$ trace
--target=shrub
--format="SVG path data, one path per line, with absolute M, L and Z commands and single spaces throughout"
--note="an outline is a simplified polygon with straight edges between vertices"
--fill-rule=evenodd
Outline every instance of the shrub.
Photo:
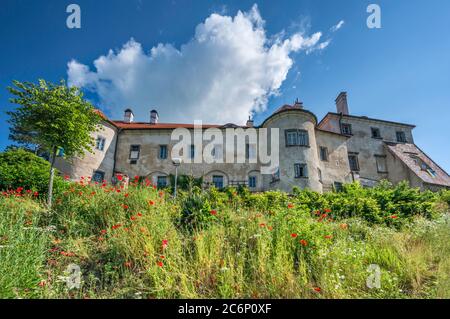
M 15 189 L 22 187 L 27 190 L 37 191 L 40 194 L 47 192 L 49 177 L 50 164 L 45 160 L 28 151 L 21 149 L 16 149 L 0 153 L 0 189 L 4 190 Z M 56 192 L 62 188 L 64 184 L 63 178 L 55 175 L 54 184 L 54 188 Z

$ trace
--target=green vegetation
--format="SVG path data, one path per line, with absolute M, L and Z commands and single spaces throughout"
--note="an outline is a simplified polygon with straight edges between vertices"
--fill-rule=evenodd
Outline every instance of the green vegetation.
M 450 298 L 450 220 L 448 210 L 448 193 L 420 192 L 403 184 L 394 187 L 385 182 L 373 189 L 365 189 L 356 184 L 345 185 L 342 192 L 319 194 L 306 190 L 295 190 L 293 196 L 282 192 L 250 193 L 246 188 L 203 191 L 196 186 L 181 192 L 175 201 L 167 191 L 155 189 L 148 181 L 137 178 L 127 186 L 90 183 L 84 179 L 77 183 L 64 182 L 64 189 L 56 195 L 52 213 L 46 210 L 43 203 L 24 190 L 3 193 L 0 199 L 0 297 L 5 298 L 249 298 Z M 69 289 L 65 280 L 69 264 L 79 265 L 82 273 L 81 288 Z M 368 288 L 366 283 L 372 263 L 381 268 L 381 288 Z

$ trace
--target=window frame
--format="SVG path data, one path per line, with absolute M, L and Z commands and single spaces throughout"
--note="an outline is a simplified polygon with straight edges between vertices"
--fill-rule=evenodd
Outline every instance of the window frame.
M 248 178 L 248 187 L 251 188 L 256 188 L 257 186 L 257 176 L 253 175 L 250 175 Z M 252 178 L 254 181 L 254 185 L 253 183 L 251 183 Z M 253 184 L 253 186 L 251 185 Z
M 396 141 L 399 143 L 407 143 L 406 135 L 405 131 L 396 131 Z M 400 140 L 399 137 L 399 136 L 401 136 Z
M 136 144 L 132 144 L 131 146 L 130 144 L 129 159 L 131 160 L 135 160 L 137 161 L 140 157 L 140 145 Z M 137 157 L 132 157 L 132 153 L 135 152 L 137 152 Z M 137 151 L 133 151 L 133 147 L 137 147 Z
M 168 158 L 168 145 L 166 144 L 160 144 L 159 147 L 159 151 L 158 158 L 162 160 L 164 160 Z M 164 148 L 165 150 L 164 156 L 163 157 L 162 151 Z
M 308 178 L 308 173 L 307 164 L 305 163 L 294 163 L 294 178 Z M 299 170 L 297 172 L 297 168 L 298 166 Z M 300 174 L 300 172 L 304 173 L 302 174 Z M 299 174 L 297 174 L 298 172 Z
M 220 189 L 224 188 L 224 176 L 222 175 L 213 175 L 212 178 L 212 184 L 213 184 L 215 188 Z M 221 186 L 219 187 L 217 187 L 215 179 L 217 178 L 220 178 L 221 180 Z
M 377 139 L 382 139 L 381 132 L 381 130 L 377 127 L 371 127 L 371 134 L 372 138 Z M 374 132 L 378 132 L 378 135 L 374 134 Z
M 328 148 L 324 146 L 319 146 L 319 156 L 321 161 L 329 162 L 327 161 L 329 161 L 329 157 Z M 325 152 L 324 155 L 325 153 L 325 158 L 322 157 L 323 153 L 322 155 L 322 150 L 326 151 Z
M 165 175 L 158 175 L 157 178 L 156 183 L 158 188 L 163 188 L 168 186 L 168 177 Z M 164 185 L 161 185 L 160 182 L 160 177 L 162 180 L 163 178 L 165 182 Z
M 352 124 L 348 123 L 341 123 L 341 134 L 349 136 L 353 135 L 352 126 Z M 349 132 L 349 133 L 344 132 L 344 127 L 347 127 Z
M 376 163 L 377 172 L 380 173 L 388 173 L 387 164 L 387 159 L 386 155 L 381 155 L 377 154 L 373 157 L 375 157 Z M 383 159 L 384 161 L 384 165 L 386 170 L 384 171 L 380 170 L 379 165 L 379 159 Z
M 360 170 L 359 160 L 358 157 L 359 153 L 351 152 L 349 152 L 348 155 L 349 167 L 351 171 L 355 172 L 359 172 Z M 352 169 L 351 160 L 350 162 L 350 157 L 355 157 L 356 161 L 355 160 L 356 165 L 356 169 Z
M 288 147 L 293 147 L 297 146 L 306 147 L 310 147 L 309 131 L 302 129 L 286 129 L 285 132 L 285 146 Z M 290 143 L 289 140 L 288 136 L 293 133 L 295 133 L 295 139 L 294 143 Z M 306 144 L 300 144 L 301 138 L 300 139 L 300 134 L 304 134 L 306 142 Z
M 96 139 L 96 142 L 95 149 L 100 151 L 104 151 L 105 146 L 106 142 L 106 138 L 101 135 L 98 135 Z M 103 146 L 100 149 L 99 145 Z M 102 142 L 100 143 L 99 144 L 99 139 Z

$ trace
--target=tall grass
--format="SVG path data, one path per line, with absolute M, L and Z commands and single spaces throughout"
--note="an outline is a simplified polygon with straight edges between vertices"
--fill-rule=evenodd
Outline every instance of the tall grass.
M 254 195 L 233 190 L 222 193 L 217 191 L 181 193 L 178 200 L 173 200 L 168 194 L 145 185 L 116 187 L 73 183 L 56 198 L 54 211 L 47 214 L 40 201 L 27 196 L 0 196 L 0 297 L 5 298 L 280 298 L 450 298 L 450 223 L 446 206 L 439 214 L 429 215 L 413 214 L 404 218 L 406 222 L 389 219 L 392 213 L 377 212 L 381 219 L 368 218 L 369 210 L 365 200 L 360 211 L 352 208 L 354 213 L 344 214 L 322 209 L 320 203 L 327 205 L 335 203 L 336 210 L 345 211 L 340 195 L 323 195 L 299 192 L 293 197 L 277 192 Z M 69 289 L 65 280 L 69 264 L 79 265 L 82 273 L 81 288 Z M 381 288 L 370 288 L 365 284 L 369 275 L 368 268 L 373 263 L 381 268 Z M 196 195 L 199 203 L 191 204 Z

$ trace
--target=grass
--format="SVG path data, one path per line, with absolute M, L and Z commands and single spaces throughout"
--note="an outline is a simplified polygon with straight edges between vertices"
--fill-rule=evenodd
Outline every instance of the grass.
M 391 219 L 386 222 L 371 222 L 371 219 L 354 213 L 334 215 L 333 210 L 323 217 L 323 210 L 318 214 L 305 206 L 305 194 L 299 193 L 292 197 L 277 192 L 255 195 L 250 202 L 248 195 L 213 191 L 200 195 L 182 193 L 176 202 L 169 195 L 150 186 L 129 186 L 91 185 L 83 182 L 68 184 L 67 189 L 57 195 L 52 213 L 46 212 L 43 201 L 31 196 L 11 193 L 0 196 L 0 298 L 450 298 L 450 220 L 447 203 L 432 217 L 415 214 L 408 217 L 396 228 Z M 78 265 L 82 272 L 80 289 L 68 289 L 65 277 L 71 276 L 67 271 L 70 264 Z M 368 288 L 366 282 L 371 273 L 367 270 L 371 264 L 379 265 L 381 272 L 380 288 Z M 195 195 L 200 199 L 194 209 L 190 206 Z M 323 201 L 327 195 L 316 195 L 314 202 Z M 186 215 L 191 219 L 187 228 Z

